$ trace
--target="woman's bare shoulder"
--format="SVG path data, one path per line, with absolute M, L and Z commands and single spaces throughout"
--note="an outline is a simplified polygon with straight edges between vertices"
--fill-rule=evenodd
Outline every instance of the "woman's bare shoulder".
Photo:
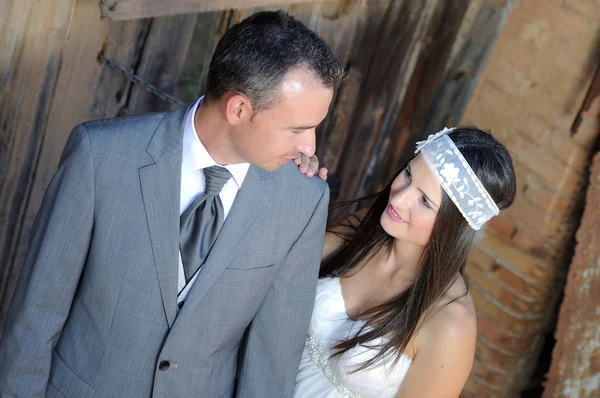
M 458 277 L 456 281 L 450 287 L 445 295 L 435 307 L 429 320 L 425 322 L 423 328 L 424 332 L 422 337 L 435 339 L 439 338 L 440 334 L 457 333 L 463 337 L 458 340 L 466 343 L 475 342 L 477 326 L 476 311 L 474 303 L 463 277 Z

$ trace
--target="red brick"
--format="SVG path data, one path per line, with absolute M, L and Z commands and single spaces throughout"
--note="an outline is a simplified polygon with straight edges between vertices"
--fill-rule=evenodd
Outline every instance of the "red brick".
M 522 73 L 526 76 L 530 76 L 532 74 L 530 72 L 533 65 L 537 62 L 536 57 L 536 51 L 532 50 L 530 45 L 525 45 L 517 40 L 515 40 L 513 44 L 506 53 L 507 53 L 506 57 L 504 61 L 509 65 Z
M 547 59 L 539 59 L 530 69 L 529 76 L 535 83 L 540 90 L 534 94 L 546 93 L 554 102 L 559 104 L 567 98 L 571 99 L 573 96 L 585 91 L 586 83 L 582 75 L 573 76 L 568 79 L 563 78 L 572 72 L 568 69 L 559 68 L 556 64 L 559 58 L 564 55 L 558 53 L 555 57 L 543 57 Z M 580 102 L 573 101 L 568 104 L 563 105 L 564 109 L 572 115 Z M 536 97 L 529 96 L 524 99 L 534 101 Z M 552 68 L 549 68 L 547 63 L 552 63 L 556 65 Z M 550 54 L 558 50 L 549 50 Z
M 547 307 L 552 301 L 553 297 L 543 297 L 540 299 L 532 299 L 522 295 L 518 296 L 510 290 L 498 283 L 491 273 L 485 273 L 477 267 L 470 267 L 467 274 L 470 288 L 470 290 L 483 290 L 509 310 L 515 313 L 520 314 L 536 315 L 543 314 L 547 311 Z
M 487 223 L 486 227 L 494 231 L 499 235 L 509 239 L 513 237 L 516 232 L 516 227 L 514 222 L 505 218 L 502 218 L 498 216 L 493 218 Z
M 459 398 L 478 398 L 482 397 L 491 398 L 506 398 L 504 390 L 494 390 L 478 381 L 474 376 L 468 379 L 464 389 Z
M 510 372 L 507 372 L 499 368 L 492 367 L 488 365 L 488 363 L 480 361 L 476 358 L 474 362 L 473 367 L 471 373 L 472 376 L 485 380 L 486 384 L 489 385 L 501 387 L 505 385 L 510 380 L 511 376 Z
M 488 253 L 492 253 L 499 261 L 503 265 L 505 264 L 525 279 L 542 283 L 546 283 L 556 280 L 561 274 L 553 265 L 543 262 L 531 255 L 521 251 L 513 246 L 510 242 L 495 236 L 491 233 L 487 233 L 477 241 L 477 246 L 481 248 Z
M 536 83 L 529 79 L 528 76 L 517 68 L 505 62 L 490 62 L 487 67 L 486 72 L 487 73 L 494 77 L 493 82 L 504 91 L 508 94 L 520 97 L 528 95 L 535 89 Z
M 494 267 L 495 259 L 477 247 L 472 245 L 469 256 L 469 261 L 478 267 L 485 272 L 490 270 Z
M 509 287 L 518 294 L 533 300 L 543 300 L 554 292 L 553 286 L 550 284 L 543 285 L 528 282 L 502 266 L 498 266 L 494 269 L 493 274 L 494 278 L 503 284 Z
M 526 201 L 539 208 L 543 209 L 550 215 L 560 217 L 571 217 L 579 200 L 578 196 L 573 192 L 568 192 L 569 196 L 565 196 L 562 192 L 550 188 L 546 182 L 534 174 L 530 173 L 518 173 L 519 180 L 521 199 Z
M 516 247 L 521 250 L 533 254 L 542 261 L 546 261 L 551 257 L 551 253 L 540 239 L 539 233 L 534 232 L 522 226 L 517 228 L 516 234 L 512 237 L 511 242 Z
M 511 94 L 505 90 L 496 83 L 493 74 L 489 78 L 487 77 L 482 78 L 478 101 L 485 111 L 493 113 L 501 116 L 500 120 L 504 123 L 500 125 L 506 125 L 506 120 L 518 116 L 520 108 L 516 105 L 520 102 L 520 98 Z M 496 126 L 491 126 L 492 130 Z
M 471 290 L 470 292 L 476 306 L 478 318 L 483 318 L 494 325 L 505 329 L 507 334 L 512 335 L 526 335 L 537 333 L 542 330 L 546 323 L 543 319 L 526 318 L 521 316 L 515 316 L 510 314 L 476 290 Z
M 528 138 L 528 139 L 542 150 L 546 151 L 563 164 L 576 171 L 586 169 L 589 162 L 589 158 L 590 148 L 582 147 L 572 136 L 570 130 L 570 124 L 567 129 L 554 125 L 543 117 L 534 113 L 530 113 L 527 117 L 524 124 L 518 129 L 520 134 Z
M 494 342 L 485 342 L 480 335 L 478 338 L 476 349 L 478 360 L 490 363 L 502 369 L 513 370 L 517 370 L 521 361 L 520 355 L 507 353 L 496 348 Z M 494 346 L 490 346 L 491 343 Z
M 544 32 L 554 39 L 561 38 L 572 38 L 576 39 L 589 34 L 589 30 L 593 28 L 594 26 L 589 19 L 576 12 L 572 12 L 570 9 L 562 7 L 562 2 L 552 0 L 538 1 L 527 0 L 518 4 L 518 15 L 531 21 L 537 23 L 543 23 L 552 29 Z
M 561 0 L 561 7 L 565 10 L 579 15 L 585 18 L 591 22 L 598 22 L 600 19 L 600 3 L 596 0 Z
M 521 166 L 533 173 L 543 181 L 545 185 L 559 192 L 580 192 L 585 183 L 584 173 L 583 175 L 559 163 L 552 156 L 537 149 L 533 144 L 522 139 L 522 145 L 518 147 L 512 143 L 508 145 L 508 149 L 514 154 L 513 159 L 513 164 L 518 167 Z M 519 179 L 519 174 L 516 178 Z
M 518 354 L 527 351 L 531 346 L 531 344 L 538 338 L 534 335 L 527 335 L 518 337 L 507 334 L 505 330 L 500 329 L 491 323 L 487 319 L 483 318 L 478 318 L 477 331 L 479 337 L 491 342 L 503 351 Z
M 600 122 L 595 116 L 594 112 L 600 113 L 600 96 L 592 103 L 591 110 L 582 115 L 581 122 L 578 127 L 577 131 L 573 136 L 573 140 L 581 146 L 585 148 L 593 148 L 598 138 L 600 127 Z
M 509 333 L 520 335 L 540 333 L 544 331 L 547 323 L 547 320 L 543 318 L 538 319 L 524 318 L 516 317 L 500 309 L 497 305 L 490 301 L 488 301 L 486 305 L 478 306 L 478 316 L 484 317 L 489 321 L 496 325 L 505 325 Z M 474 294 L 473 290 L 470 294 Z
M 541 243 L 543 247 L 549 244 L 554 245 L 560 242 L 564 242 L 572 236 L 578 219 L 571 217 L 556 217 L 546 213 L 530 202 L 523 199 L 516 201 L 512 207 L 504 211 L 506 217 L 515 221 L 517 228 L 517 234 L 519 229 L 524 228 L 534 235 Z M 537 252 L 528 252 L 536 256 Z

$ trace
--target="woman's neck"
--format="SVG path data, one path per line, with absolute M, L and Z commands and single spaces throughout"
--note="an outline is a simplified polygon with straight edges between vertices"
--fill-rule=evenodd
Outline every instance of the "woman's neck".
M 414 279 L 418 272 L 420 258 L 424 250 L 422 246 L 418 246 L 408 242 L 395 239 L 387 249 L 387 255 L 380 260 L 383 261 L 389 266 L 390 271 L 395 275 L 401 276 L 404 279 Z

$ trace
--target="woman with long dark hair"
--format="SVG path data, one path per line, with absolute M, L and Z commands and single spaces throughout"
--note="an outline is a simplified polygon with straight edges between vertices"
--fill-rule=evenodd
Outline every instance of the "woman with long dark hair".
M 516 192 L 515 175 L 510 155 L 504 146 L 489 134 L 473 127 L 464 127 L 443 130 L 417 144 L 416 154 L 385 189 L 372 197 L 372 205 L 334 227 L 326 234 L 322 265 L 313 315 L 295 387 L 295 398 L 342 397 L 458 397 L 471 370 L 476 342 L 476 313 L 464 276 L 469 250 L 477 230 L 500 210 L 512 205 Z

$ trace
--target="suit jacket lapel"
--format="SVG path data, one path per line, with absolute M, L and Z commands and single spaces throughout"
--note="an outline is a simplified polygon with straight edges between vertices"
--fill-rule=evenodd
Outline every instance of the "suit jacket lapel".
M 182 141 L 185 117 L 188 107 L 182 107 L 165 115 L 150 142 L 147 151 L 152 158 L 154 162 L 139 169 L 140 180 L 155 263 L 165 313 L 169 326 L 173 325 L 176 315 L 177 285 L 179 249 L 179 204 L 181 179 Z
M 241 188 L 238 192 L 229 214 L 209 255 L 191 289 L 184 306 L 179 316 L 180 318 L 188 313 L 193 313 L 204 297 L 221 274 L 239 252 L 240 242 L 244 240 L 245 236 L 252 233 L 254 227 L 263 217 L 265 213 L 270 207 L 273 199 L 271 194 L 273 182 L 273 174 L 261 170 L 251 165 Z

